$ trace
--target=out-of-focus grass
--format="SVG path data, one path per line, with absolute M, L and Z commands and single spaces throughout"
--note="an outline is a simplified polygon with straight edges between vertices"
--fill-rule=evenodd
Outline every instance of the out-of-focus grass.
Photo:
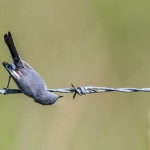
M 100 0 L 62 1 L 58 0 L 42 1 L 27 0 L 17 1 L 8 1 L 0 0 L 0 20 L 1 24 L 0 33 L 0 51 L 1 49 L 0 61 L 11 61 L 10 55 L 6 46 L 3 40 L 3 35 L 8 31 L 12 32 L 16 46 L 22 58 L 37 70 L 43 76 L 49 88 L 69 87 L 71 83 L 77 85 L 87 85 L 92 81 L 94 85 L 100 86 L 119 87 L 124 87 L 128 86 L 135 87 L 149 87 L 150 84 L 149 73 L 149 55 L 150 19 L 148 15 L 150 12 L 150 5 L 149 1 L 119 1 L 115 0 L 109 1 Z M 0 94 L 0 149 L 10 150 L 34 150 L 32 149 L 41 150 L 42 149 L 47 150 L 51 149 L 60 150 L 74 150 L 78 149 L 95 150 L 103 149 L 120 150 L 136 150 L 147 149 L 147 114 L 150 104 L 149 93 L 137 93 L 133 94 L 113 93 L 107 93 L 103 94 L 87 95 L 72 100 L 72 95 L 67 94 L 54 105 L 45 107 L 35 103 L 29 98 L 21 94 L 4 96 Z M 0 84 L 1 88 L 6 86 L 8 75 L 1 65 L 0 78 Z M 11 87 L 16 87 L 12 81 Z

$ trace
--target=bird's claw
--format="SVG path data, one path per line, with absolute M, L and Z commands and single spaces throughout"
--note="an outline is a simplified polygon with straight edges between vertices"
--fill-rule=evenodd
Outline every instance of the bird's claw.
M 8 88 L 4 88 L 5 92 L 4 95 L 8 95 L 9 88 L 8 90 Z

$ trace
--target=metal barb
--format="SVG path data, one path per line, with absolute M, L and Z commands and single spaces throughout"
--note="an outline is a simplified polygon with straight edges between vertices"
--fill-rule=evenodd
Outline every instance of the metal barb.
M 72 88 L 73 86 L 74 92 L 73 99 L 75 99 L 76 95 L 77 94 L 81 96 L 82 92 L 81 94 L 80 90 L 77 89 L 79 88 L 75 88 L 75 86 L 71 83 Z

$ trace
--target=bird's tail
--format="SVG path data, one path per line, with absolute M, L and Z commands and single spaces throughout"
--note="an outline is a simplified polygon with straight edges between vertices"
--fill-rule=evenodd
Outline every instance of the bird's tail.
M 20 58 L 15 46 L 13 40 L 12 36 L 10 32 L 9 32 L 5 34 L 4 37 L 5 42 L 7 45 L 10 51 L 13 61 L 16 67 L 19 63 L 20 61 Z

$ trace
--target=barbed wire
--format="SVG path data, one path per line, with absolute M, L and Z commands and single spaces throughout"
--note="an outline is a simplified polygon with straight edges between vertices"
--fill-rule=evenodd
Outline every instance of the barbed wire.
M 127 88 L 112 88 L 104 87 L 90 86 L 92 85 L 86 86 L 82 86 L 76 87 L 72 84 L 71 83 L 72 88 L 68 88 L 52 89 L 48 89 L 46 90 L 51 92 L 66 93 L 74 93 L 73 98 L 75 98 L 76 94 L 81 95 L 79 96 L 83 95 L 96 93 L 111 92 L 123 92 L 127 93 L 138 92 L 150 92 L 150 88 L 129 88 L 131 87 Z M 0 94 L 5 94 L 3 95 L 10 94 L 15 94 L 22 93 L 21 90 L 17 89 L 7 89 L 5 88 L 0 90 Z

